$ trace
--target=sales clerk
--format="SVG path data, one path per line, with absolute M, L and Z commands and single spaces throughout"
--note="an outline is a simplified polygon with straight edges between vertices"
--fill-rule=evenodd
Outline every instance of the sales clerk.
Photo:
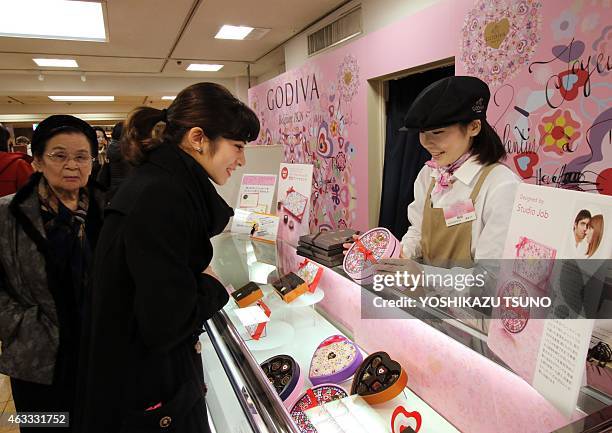
M 475 262 L 484 259 L 499 259 L 502 255 L 515 193 L 520 180 L 510 169 L 500 162 L 507 156 L 499 137 L 485 118 L 490 95 L 487 84 L 475 77 L 453 76 L 438 81 L 425 88 L 417 97 L 405 117 L 405 127 L 419 129 L 420 144 L 433 156 L 419 172 L 414 185 L 414 200 L 408 207 L 408 218 L 411 225 L 402 239 L 403 257 L 422 260 L 423 264 L 447 268 L 457 267 L 472 268 Z

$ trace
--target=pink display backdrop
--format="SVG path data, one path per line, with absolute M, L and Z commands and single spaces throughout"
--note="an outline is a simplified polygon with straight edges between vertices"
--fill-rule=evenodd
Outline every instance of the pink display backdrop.
M 528 183 L 602 193 L 612 196 L 612 93 L 610 51 L 612 39 L 612 26 L 609 19 L 612 9 L 609 1 L 497 1 L 478 0 L 465 14 L 455 73 L 478 76 L 489 83 L 493 97 L 488 113 L 491 122 L 502 137 L 510 156 L 507 162 Z
M 441 2 L 392 25 L 308 61 L 304 65 L 249 90 L 249 103 L 259 116 L 263 128 L 257 144 L 283 144 L 285 162 L 313 163 L 314 171 L 310 231 L 349 227 L 368 230 L 368 143 L 366 95 L 368 80 L 451 57 L 456 58 L 456 73 L 479 75 L 489 83 L 493 96 L 487 116 L 502 137 L 510 155 L 506 163 L 527 182 L 612 195 L 612 157 L 611 153 L 612 101 L 608 56 L 612 27 L 606 20 L 611 11 L 610 1 L 457 0 Z M 385 350 L 404 365 L 409 375 L 409 387 L 464 432 L 549 432 L 570 422 L 519 377 L 418 320 L 362 320 L 360 316 L 360 286 L 326 270 L 319 285 L 327 291 L 321 307 L 353 333 L 358 344 L 368 351 Z M 290 247 L 279 243 L 284 271 L 295 270 L 301 260 Z
M 368 230 L 368 190 L 367 80 L 451 57 L 456 58 L 456 73 L 478 75 L 490 84 L 493 96 L 487 116 L 503 139 L 509 154 L 507 164 L 529 183 L 612 194 L 611 130 L 612 120 L 609 48 L 612 28 L 605 19 L 612 12 L 609 1 L 456 0 L 437 4 L 378 31 L 308 61 L 302 66 L 249 89 L 249 103 L 259 116 L 262 126 L 257 144 L 283 144 L 285 162 L 314 163 L 311 229 L 332 229 L 350 226 L 360 230 Z

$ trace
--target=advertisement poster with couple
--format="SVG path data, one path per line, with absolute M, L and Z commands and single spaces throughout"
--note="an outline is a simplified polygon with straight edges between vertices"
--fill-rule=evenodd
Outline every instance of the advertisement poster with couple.
M 571 242 L 567 249 L 570 256 L 575 259 L 598 258 L 603 258 L 604 251 L 599 249 L 604 237 L 605 220 L 602 211 L 598 208 L 591 205 L 589 210 L 589 204 L 585 203 L 585 207 L 579 210 L 574 219 L 573 230 L 573 242 Z
M 580 388 L 587 383 L 585 371 L 589 350 L 593 346 L 591 338 L 607 317 L 612 317 L 612 297 L 605 281 L 610 279 L 612 251 L 612 236 L 606 233 L 606 224 L 612 224 L 612 197 L 602 195 L 524 184 L 519 187 L 515 199 L 497 285 L 498 296 L 513 296 L 532 301 L 547 299 L 550 304 L 546 309 L 523 306 L 516 308 L 499 308 L 494 311 L 489 330 L 487 344 L 510 368 L 529 383 L 568 417 L 574 412 Z

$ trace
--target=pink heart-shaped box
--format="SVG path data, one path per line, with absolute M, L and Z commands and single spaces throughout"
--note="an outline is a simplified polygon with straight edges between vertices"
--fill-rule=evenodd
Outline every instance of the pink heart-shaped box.
M 314 386 L 323 383 L 340 383 L 352 376 L 363 360 L 361 352 L 356 345 L 345 337 L 340 335 L 334 335 L 324 340 L 316 349 L 311 360 L 309 375 L 309 379 Z

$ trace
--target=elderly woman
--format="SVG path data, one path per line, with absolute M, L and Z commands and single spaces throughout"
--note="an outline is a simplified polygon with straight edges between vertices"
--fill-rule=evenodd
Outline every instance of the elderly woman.
M 74 408 L 75 377 L 83 308 L 93 249 L 100 231 L 102 219 L 101 206 L 102 194 L 88 183 L 93 159 L 97 156 L 98 146 L 95 132 L 87 123 L 73 116 L 53 115 L 41 122 L 33 134 L 32 145 L 35 166 L 37 170 L 26 185 L 15 194 L 0 199 L 0 308 L 0 339 L 3 343 L 0 358 L 0 372 L 10 376 L 15 406 L 18 412 L 69 412 Z M 54 431 L 36 428 L 35 432 Z M 21 433 L 31 430 L 22 426 Z M 66 428 L 57 431 L 68 432 Z

